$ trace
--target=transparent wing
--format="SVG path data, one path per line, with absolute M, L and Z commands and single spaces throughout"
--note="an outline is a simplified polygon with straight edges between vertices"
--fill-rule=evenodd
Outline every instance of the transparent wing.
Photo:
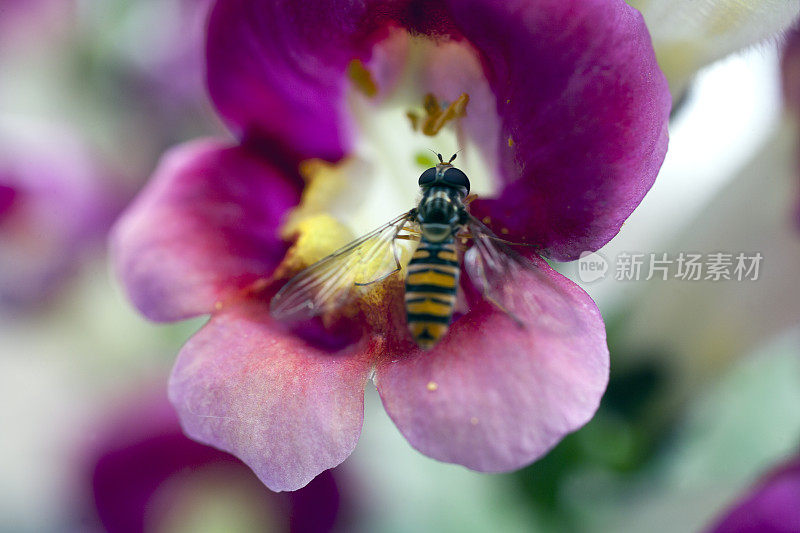
M 467 227 L 474 241 L 473 246 L 465 253 L 464 260 L 466 270 L 473 285 L 482 292 L 485 298 L 507 314 L 521 326 L 542 327 L 553 332 L 565 333 L 572 329 L 579 319 L 576 309 L 563 288 L 559 286 L 550 267 L 542 258 L 528 259 L 511 248 L 475 217 L 470 216 Z M 524 289 L 514 284 L 523 281 L 533 285 Z
M 401 269 L 401 249 L 398 245 L 398 240 L 412 243 L 418 240 L 418 225 L 414 218 L 415 209 L 401 215 L 384 225 L 354 241 L 298 273 L 284 285 L 271 301 L 271 313 L 276 318 L 284 320 L 299 320 L 312 317 L 346 304 L 359 294 L 359 289 L 382 280 Z

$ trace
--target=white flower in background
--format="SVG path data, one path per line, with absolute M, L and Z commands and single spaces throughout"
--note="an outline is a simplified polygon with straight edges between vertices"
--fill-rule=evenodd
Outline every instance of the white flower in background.
M 659 64 L 668 79 L 673 96 L 677 97 L 683 93 L 697 70 L 723 57 L 757 43 L 763 42 L 788 30 L 800 13 L 800 2 L 785 0 L 627 0 L 630 4 L 643 14 L 651 35 Z

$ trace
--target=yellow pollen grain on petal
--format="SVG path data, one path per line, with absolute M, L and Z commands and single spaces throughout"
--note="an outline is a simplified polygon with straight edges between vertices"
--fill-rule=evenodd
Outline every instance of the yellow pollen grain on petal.
M 429 381 L 426 387 L 428 391 L 434 392 L 434 391 L 438 390 L 439 386 L 435 381 Z
M 472 425 L 476 425 L 479 423 L 479 419 L 476 417 L 471 417 L 470 420 L 470 424 Z
M 509 148 L 513 147 L 515 143 L 512 137 L 509 136 L 507 141 Z
M 214 304 L 214 309 L 218 311 L 222 309 L 223 308 L 223 304 L 222 301 L 216 301 Z
M 504 227 L 502 228 L 501 229 L 501 234 L 505 235 L 509 234 L 509 229 L 505 227 Z
M 349 64 L 347 70 L 347 75 L 350 80 L 357 89 L 370 98 L 376 96 L 378 92 L 378 88 L 371 73 L 366 67 L 360 59 L 353 59 Z
M 491 217 L 489 216 L 484 216 L 482 220 L 483 223 L 489 225 L 491 224 Z

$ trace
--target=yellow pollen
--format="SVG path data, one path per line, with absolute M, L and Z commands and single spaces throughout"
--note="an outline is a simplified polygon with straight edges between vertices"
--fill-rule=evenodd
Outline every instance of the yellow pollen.
M 505 228 L 501 228 L 501 232 L 504 236 L 505 235 L 509 234 L 509 229 L 504 227 Z
M 439 387 L 437 383 L 433 381 L 429 381 L 427 385 L 427 390 L 432 392 L 438 390 L 438 386 Z
M 361 60 L 357 59 L 353 59 L 349 64 L 347 70 L 347 75 L 354 85 L 357 88 L 364 94 L 369 97 L 377 96 L 378 88 L 371 73 L 365 66 Z
M 487 225 L 491 224 L 491 220 L 490 216 L 485 216 L 482 220 L 484 224 L 488 224 Z
M 509 137 L 508 140 L 508 144 L 509 148 L 513 147 L 515 143 L 512 137 Z
M 218 311 L 222 309 L 223 308 L 223 304 L 222 301 L 216 301 L 214 304 L 214 309 Z
M 476 425 L 479 423 L 479 419 L 476 417 L 472 417 L 470 420 L 470 424 L 475 425 Z

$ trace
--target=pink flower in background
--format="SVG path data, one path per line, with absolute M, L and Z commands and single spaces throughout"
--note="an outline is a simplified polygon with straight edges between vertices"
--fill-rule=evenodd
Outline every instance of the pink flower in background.
M 191 142 L 166 154 L 149 184 L 115 226 L 112 243 L 115 266 L 133 303 L 149 318 L 164 322 L 211 313 L 211 319 L 182 349 L 170 380 L 170 397 L 189 436 L 239 456 L 272 490 L 295 490 L 351 454 L 361 431 L 365 384 L 373 377 L 387 412 L 413 446 L 431 457 L 488 472 L 509 471 L 530 463 L 591 418 L 606 387 L 609 363 L 603 322 L 594 303 L 581 289 L 533 256 L 545 278 L 524 272 L 510 273 L 507 282 L 520 300 L 546 302 L 521 318 L 555 327 L 518 327 L 507 315 L 477 295 L 438 346 L 423 353 L 406 336 L 401 281 L 389 279 L 378 302 L 359 304 L 356 319 L 341 318 L 329 329 L 316 322 L 294 327 L 270 317 L 268 303 L 304 251 L 302 233 L 278 274 L 289 246 L 280 234 L 291 210 L 310 196 L 297 170 L 313 157 L 335 162 L 358 155 L 360 143 L 374 141 L 382 131 L 368 125 L 386 109 L 410 109 L 431 94 L 444 109 L 468 96 L 467 111 L 453 121 L 465 161 L 482 159 L 495 194 L 475 201 L 470 209 L 510 240 L 535 244 L 544 256 L 560 260 L 577 259 L 583 250 L 596 250 L 612 238 L 651 186 L 665 154 L 670 96 L 639 13 L 618 0 L 554 1 L 367 2 L 360 4 L 219 0 L 211 13 L 207 46 L 208 84 L 216 109 L 238 137 L 239 144 L 212 140 Z M 417 151 L 403 147 L 402 135 L 416 132 L 413 119 L 388 132 L 388 146 L 374 164 L 413 161 Z M 570 321 L 552 304 L 566 301 L 571 310 Z M 419 173 L 399 178 L 415 184 Z
M 784 96 L 787 107 L 800 119 L 800 28 L 794 28 L 787 35 L 783 50 L 782 61 L 782 79 Z
M 110 181 L 72 131 L 19 118 L 0 117 L 0 306 L 6 309 L 35 306 L 50 298 L 66 278 L 72 273 L 91 250 L 100 248 L 115 216 L 122 204 L 122 193 L 111 190 Z
M 0 47 L 13 46 L 20 44 L 24 46 L 41 42 L 44 37 L 50 37 L 64 29 L 72 19 L 75 9 L 75 2 L 70 0 L 0 0 Z
M 784 98 L 785 104 L 789 112 L 793 114 L 796 124 L 800 124 L 800 27 L 796 27 L 788 33 L 784 47 L 781 64 L 782 70 L 782 81 Z M 795 213 L 796 222 L 800 227 L 800 202 Z M 800 156 L 798 156 L 795 166 L 799 169 L 798 176 L 800 178 Z
M 206 99 L 203 81 L 203 47 L 205 35 L 205 24 L 211 0 L 160 0 L 156 2 L 119 2 L 125 15 L 121 30 L 120 39 L 130 43 L 119 49 L 113 59 L 124 64 L 123 73 L 133 81 L 134 86 L 127 89 L 132 91 L 141 90 L 146 93 L 142 98 L 149 97 L 161 113 L 177 114 L 189 104 L 196 104 Z M 95 22 L 102 29 L 105 18 Z M 148 38 L 143 41 L 142 34 L 147 34 Z
M 339 485 L 332 472 L 324 472 L 302 490 L 286 495 L 278 495 L 266 491 L 249 469 L 233 456 L 210 447 L 196 443 L 183 435 L 174 411 L 163 392 L 152 394 L 139 394 L 129 400 L 124 408 L 115 410 L 103 426 L 98 429 L 91 452 L 86 459 L 90 477 L 94 510 L 105 531 L 115 533 L 184 529 L 209 517 L 208 509 L 202 508 L 222 499 L 235 509 L 238 517 L 227 525 L 238 524 L 250 531 L 284 531 L 294 533 L 320 533 L 332 530 L 337 520 L 340 498 Z
M 775 469 L 767 475 L 746 495 L 727 512 L 709 531 L 715 533 L 790 533 L 800 531 L 800 457 L 796 457 L 785 464 Z

